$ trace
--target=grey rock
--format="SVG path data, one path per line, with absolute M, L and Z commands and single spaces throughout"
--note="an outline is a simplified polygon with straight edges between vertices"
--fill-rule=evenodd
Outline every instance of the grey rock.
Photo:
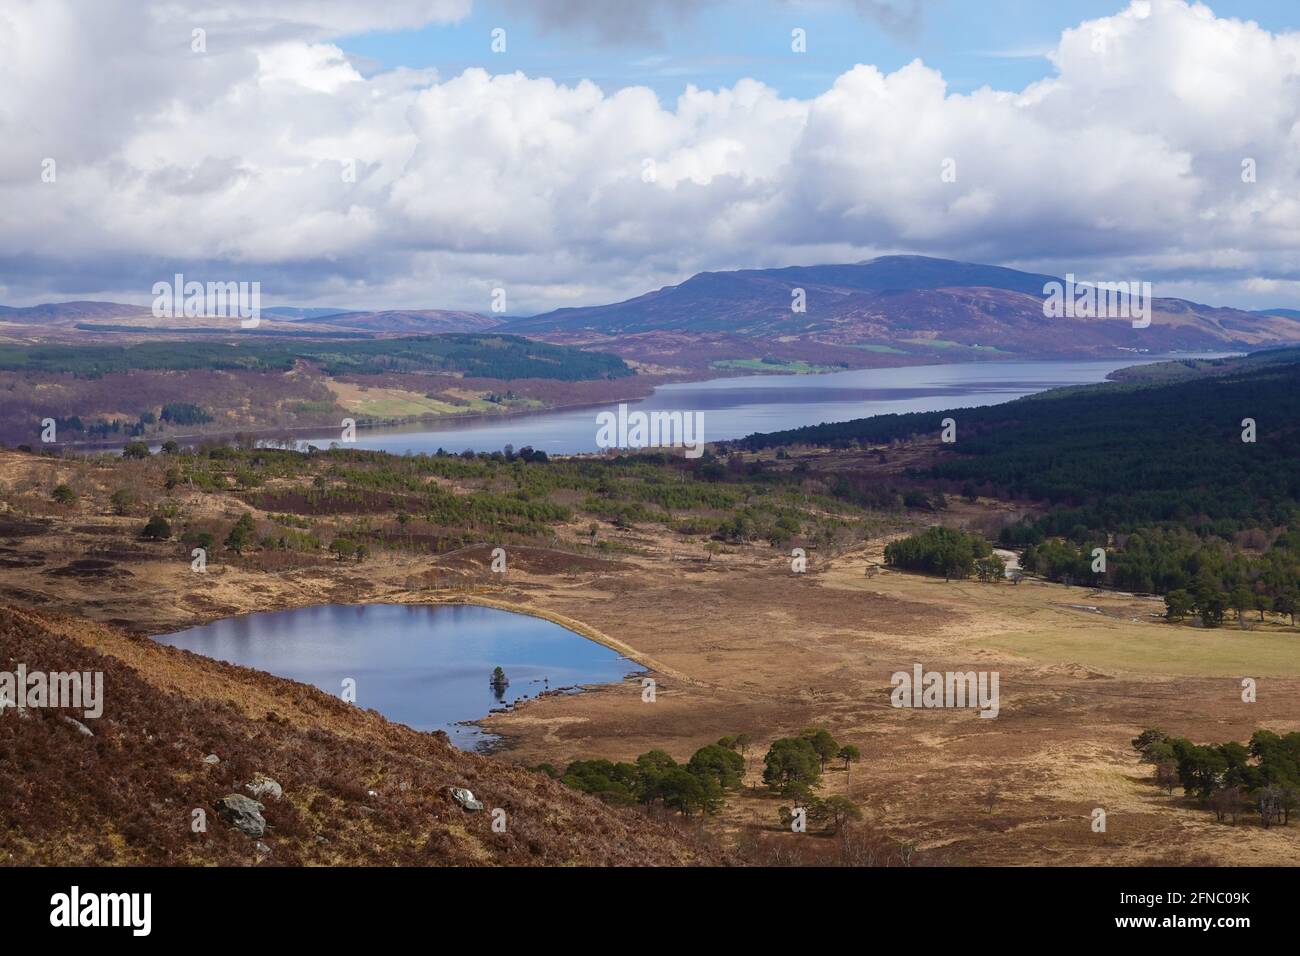
M 94 738 L 94 733 L 84 724 L 77 720 L 67 715 L 60 715 L 62 720 L 77 729 L 80 734 Z
M 266 822 L 261 812 L 264 808 L 264 805 L 242 794 L 229 794 L 216 802 L 220 817 L 246 835 L 257 838 L 265 834 Z
M 280 784 L 273 779 L 262 774 L 257 774 L 253 781 L 244 787 L 256 798 L 264 798 L 268 797 L 278 801 L 283 795 L 283 790 Z
M 484 809 L 484 804 L 475 798 L 471 791 L 467 789 L 459 787 L 450 787 L 450 792 L 452 796 L 464 809 L 472 811 L 478 811 Z
M 214 765 L 220 763 L 220 758 L 215 754 L 208 754 L 203 759 L 204 764 Z

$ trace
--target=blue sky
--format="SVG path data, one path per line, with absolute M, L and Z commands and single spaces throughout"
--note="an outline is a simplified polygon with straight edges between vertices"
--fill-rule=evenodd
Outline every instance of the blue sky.
M 853 262 L 898 252 L 943 257 L 1102 281 L 1153 281 L 1156 295 L 1241 307 L 1300 307 L 1300 0 L 1056 0 L 322 0 L 46 0 L 0 7 L 0 304 L 16 305 L 70 298 L 149 302 L 153 283 L 179 272 L 217 281 L 261 281 L 266 305 L 487 310 L 503 288 L 513 314 L 621 300 L 711 270 Z M 790 51 L 793 28 L 806 30 L 807 53 Z M 491 52 L 492 30 L 506 29 L 506 52 Z
M 951 92 L 964 93 L 985 86 L 1015 91 L 1054 72 L 1044 53 L 1055 46 L 1063 30 L 1123 8 L 1122 0 L 880 0 L 909 24 L 892 24 L 859 8 L 852 0 L 814 0 L 804 3 L 757 0 L 711 3 L 685 15 L 647 13 L 650 31 L 630 24 L 628 36 L 604 36 L 597 25 L 578 16 L 567 22 L 544 22 L 523 3 L 513 4 L 480 0 L 465 20 L 405 31 L 375 32 L 343 37 L 335 41 L 346 51 L 370 61 L 368 69 L 435 68 L 444 78 L 477 66 L 498 74 L 519 71 L 569 84 L 588 78 L 607 91 L 630 85 L 648 86 L 669 104 L 690 84 L 707 89 L 729 86 L 746 77 L 759 79 L 785 96 L 808 98 L 821 93 L 841 74 L 857 64 L 872 64 L 889 73 L 917 58 L 943 73 Z M 1295 0 L 1217 0 L 1209 5 L 1216 15 L 1256 21 L 1271 31 L 1300 27 L 1300 3 Z M 806 30 L 807 54 L 791 56 L 790 39 L 794 27 Z M 496 26 L 506 29 L 506 52 L 491 53 L 488 39 Z M 641 0 L 627 0 L 627 6 L 642 6 Z M 604 0 L 615 7 L 623 0 Z

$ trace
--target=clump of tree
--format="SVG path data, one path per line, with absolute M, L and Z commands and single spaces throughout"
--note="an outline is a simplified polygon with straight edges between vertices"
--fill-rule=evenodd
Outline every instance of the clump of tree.
M 251 514 L 246 512 L 235 522 L 224 542 L 224 547 L 237 553 L 241 554 L 254 543 L 256 532 L 256 526 Z
M 1132 745 L 1144 761 L 1155 765 L 1155 783 L 1172 794 L 1174 786 L 1181 784 L 1186 795 L 1194 797 L 1214 813 L 1221 823 L 1229 818 L 1235 823 L 1240 815 L 1253 810 L 1263 826 L 1288 825 L 1291 812 L 1300 807 L 1300 731 L 1281 735 L 1269 730 L 1255 731 L 1247 746 L 1235 741 L 1218 744 L 1198 745 L 1185 738 L 1173 737 L 1158 729 L 1147 729 L 1133 740 Z
M 602 759 L 573 761 L 560 778 L 568 786 L 597 796 L 609 803 L 623 805 L 661 805 L 686 817 L 701 813 L 710 814 L 719 812 L 724 805 L 726 794 L 742 787 L 745 766 L 743 757 L 734 747 L 733 737 L 699 748 L 685 764 L 678 764 L 667 752 L 656 749 L 640 755 L 633 764 Z
M 892 542 L 886 546 L 884 553 L 885 563 L 893 567 L 933 574 L 943 574 L 946 580 L 968 577 L 977 572 L 977 562 L 984 562 L 981 573 L 990 574 L 995 565 L 987 560 L 993 557 L 991 544 L 980 534 L 939 526 L 933 526 L 918 534 Z M 999 559 L 996 572 L 999 577 L 1003 570 Z
M 840 745 L 826 729 L 818 727 L 808 727 L 799 736 L 781 738 L 773 742 L 764 760 L 763 781 L 773 792 L 792 799 L 804 812 L 806 823 L 837 833 L 846 823 L 861 819 L 861 812 L 849 797 L 837 794 L 821 797 L 812 792 L 819 784 L 829 762 L 834 759 L 842 760 L 846 771 L 861 754 L 855 745 Z M 783 827 L 789 827 L 794 820 L 796 806 L 782 806 L 778 812 Z
M 51 499 L 55 502 L 62 505 L 70 505 L 76 502 L 79 496 L 68 484 L 59 484 L 51 491 Z
M 179 426 L 189 426 L 205 424 L 212 421 L 213 417 L 201 407 L 196 404 L 187 402 L 171 402 L 163 405 L 160 416 L 162 421 Z
M 341 561 L 348 560 L 353 560 L 359 563 L 369 557 L 370 551 L 368 545 L 346 536 L 339 536 L 334 539 L 329 546 L 329 550 Z
M 141 533 L 141 537 L 146 540 L 161 541 L 170 539 L 172 535 L 172 530 L 169 522 L 161 515 L 154 514 L 149 519 Z

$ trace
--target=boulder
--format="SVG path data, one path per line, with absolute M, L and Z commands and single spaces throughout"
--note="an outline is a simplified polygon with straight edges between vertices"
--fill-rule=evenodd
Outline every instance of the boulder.
M 221 818 L 249 837 L 259 838 L 265 833 L 266 822 L 261 812 L 264 808 L 263 804 L 241 794 L 230 794 L 217 801 L 218 812 Z
M 465 809 L 471 811 L 478 811 L 484 809 L 484 804 L 475 798 L 471 791 L 467 789 L 459 787 L 450 787 L 450 792 L 453 798 Z
M 81 722 L 67 715 L 60 715 L 62 720 L 78 730 L 77 731 L 83 735 L 93 737 L 94 735 L 90 728 Z
M 255 798 L 262 799 L 268 797 L 278 801 L 283 795 L 283 790 L 280 784 L 271 778 L 259 773 L 252 782 L 248 783 L 245 787 Z

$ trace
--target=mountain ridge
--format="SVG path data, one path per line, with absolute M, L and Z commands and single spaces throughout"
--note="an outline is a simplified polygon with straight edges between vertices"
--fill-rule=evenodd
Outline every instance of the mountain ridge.
M 796 345 L 823 349 L 826 361 L 862 365 L 861 349 L 916 358 L 1079 357 L 1141 352 L 1234 350 L 1300 343 L 1300 317 L 1204 305 L 1180 298 L 1151 296 L 1149 327 L 1134 328 L 1130 317 L 1053 318 L 1046 315 L 1044 286 L 1061 278 L 1002 267 L 909 255 L 880 257 L 856 263 L 699 273 L 681 282 L 616 303 L 558 310 L 504 323 L 502 330 L 572 342 L 581 339 L 618 352 L 617 340 L 640 336 L 637 348 L 654 352 L 646 337 L 684 335 L 750 338 L 756 351 L 782 355 Z

